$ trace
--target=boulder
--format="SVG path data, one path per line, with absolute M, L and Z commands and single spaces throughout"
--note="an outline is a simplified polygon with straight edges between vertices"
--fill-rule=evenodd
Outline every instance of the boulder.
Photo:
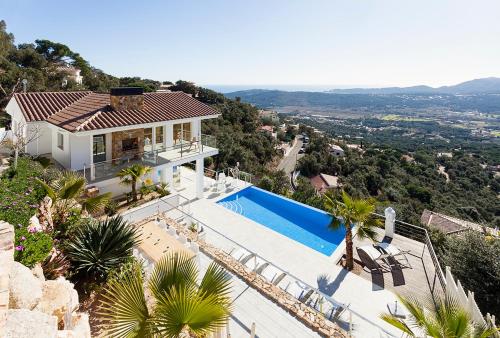
M 54 338 L 57 334 L 57 318 L 38 311 L 30 311 L 26 309 L 10 309 L 7 314 L 7 320 L 4 335 L 1 337 L 8 338 L 31 338 L 35 337 L 40 338 Z
M 42 281 L 33 275 L 29 268 L 17 262 L 12 262 L 11 268 L 9 276 L 10 280 L 9 287 L 9 308 L 14 309 L 28 309 L 30 310 L 36 307 L 42 297 Z
M 84 313 L 77 313 L 73 315 L 72 320 L 72 331 L 75 336 L 75 337 L 82 338 L 91 338 L 91 331 L 89 322 L 89 318 L 88 314 Z
M 40 263 L 37 263 L 31 270 L 32 274 L 43 282 L 45 279 L 44 275 L 43 270 Z
M 78 295 L 76 290 L 74 289 L 74 285 L 61 276 L 57 279 L 44 281 L 42 285 L 43 294 L 36 308 L 38 310 L 47 314 L 56 316 L 59 321 L 64 321 L 64 317 L 67 311 L 75 311 L 79 305 Z
M 31 217 L 29 221 L 28 230 L 30 232 L 40 232 L 44 231 L 44 228 L 40 222 L 36 215 L 35 215 Z

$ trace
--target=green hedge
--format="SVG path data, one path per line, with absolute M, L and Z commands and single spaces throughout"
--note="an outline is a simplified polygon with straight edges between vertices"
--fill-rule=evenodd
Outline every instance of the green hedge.
M 16 250 L 15 253 L 15 259 L 25 265 L 31 267 L 38 262 L 42 261 L 48 254 L 52 247 L 52 239 L 50 235 L 46 233 L 29 233 L 27 227 L 29 224 L 29 220 L 36 212 L 38 204 L 43 198 L 45 194 L 41 186 L 35 182 L 35 177 L 40 177 L 43 172 L 43 167 L 37 162 L 25 157 L 18 159 L 18 166 L 16 172 L 11 168 L 5 171 L 3 175 L 0 179 L 0 219 L 14 225 L 16 234 L 15 239 Z

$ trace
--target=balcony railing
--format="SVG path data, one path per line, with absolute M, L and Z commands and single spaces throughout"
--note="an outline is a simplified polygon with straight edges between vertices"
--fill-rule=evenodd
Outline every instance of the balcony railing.
M 113 178 L 122 169 L 134 164 L 139 164 L 154 167 L 184 158 L 211 151 L 216 150 L 216 137 L 209 135 L 201 135 L 201 139 L 194 141 L 178 140 L 176 145 L 169 147 L 165 147 L 160 144 L 155 145 L 156 149 L 139 152 L 118 158 L 88 165 L 84 165 L 83 172 L 88 182 L 93 182 Z M 148 145 L 144 149 L 153 147 Z

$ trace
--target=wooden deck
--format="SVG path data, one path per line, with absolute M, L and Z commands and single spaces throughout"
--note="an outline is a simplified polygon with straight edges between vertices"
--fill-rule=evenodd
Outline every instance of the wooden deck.
M 364 267 L 359 276 L 372 282 L 373 290 L 386 289 L 397 294 L 404 295 L 411 295 L 421 297 L 434 296 L 442 294 L 442 288 L 437 275 L 435 266 L 431 258 L 428 248 L 422 243 L 397 234 L 393 239 L 384 237 L 384 230 L 379 229 L 379 239 L 384 242 L 389 242 L 395 245 L 402 250 L 410 250 L 409 254 L 405 254 L 409 262 L 409 266 L 391 265 L 381 263 L 384 272 L 368 272 L 368 268 Z M 354 238 L 354 257 L 357 262 L 361 263 L 366 262 L 366 257 L 360 257 L 356 248 L 365 245 L 374 245 L 370 240 L 361 240 Z
M 140 250 L 155 262 L 159 261 L 162 257 L 170 251 L 180 252 L 181 251 L 186 253 L 191 257 L 195 256 L 195 254 L 185 246 L 181 244 L 178 240 L 167 234 L 166 231 L 160 228 L 155 221 L 149 221 L 136 225 L 140 228 L 141 232 L 140 238 L 141 242 L 139 246 Z

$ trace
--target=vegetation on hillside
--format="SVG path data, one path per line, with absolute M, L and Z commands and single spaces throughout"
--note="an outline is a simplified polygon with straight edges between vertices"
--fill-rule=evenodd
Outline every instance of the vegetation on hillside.
M 345 148 L 345 158 L 336 158 L 328 153 L 328 138 L 310 133 L 311 141 L 304 157 L 299 160 L 299 168 L 302 174 L 310 177 L 320 172 L 339 176 L 345 190 L 352 196 L 365 198 L 372 197 L 381 203 L 380 209 L 390 205 L 397 211 L 398 219 L 419 225 L 421 213 L 426 209 L 493 226 L 500 226 L 500 219 L 498 213 L 500 202 L 497 197 L 500 192 L 500 178 L 484 170 L 477 158 L 462 151 L 455 151 L 452 158 L 438 157 L 436 153 L 426 150 L 418 150 L 410 155 L 406 152 L 392 148 L 369 145 L 361 152 Z M 443 166 L 449 178 L 448 182 L 444 174 L 439 172 L 439 166 Z
M 23 89 L 22 80 L 27 79 L 27 91 L 55 91 L 78 90 L 108 91 L 110 87 L 127 86 L 141 86 L 147 91 L 153 91 L 159 88 L 161 83 L 157 81 L 135 77 L 118 78 L 107 74 L 91 65 L 80 55 L 65 45 L 47 40 L 36 40 L 32 43 L 15 44 L 14 34 L 7 32 L 6 22 L 2 20 L 0 24 L 0 109 L 4 108 L 11 95 Z M 66 75 L 64 67 L 71 66 L 81 70 L 83 78 L 83 84 L 79 85 L 70 80 L 63 86 L 63 81 Z

